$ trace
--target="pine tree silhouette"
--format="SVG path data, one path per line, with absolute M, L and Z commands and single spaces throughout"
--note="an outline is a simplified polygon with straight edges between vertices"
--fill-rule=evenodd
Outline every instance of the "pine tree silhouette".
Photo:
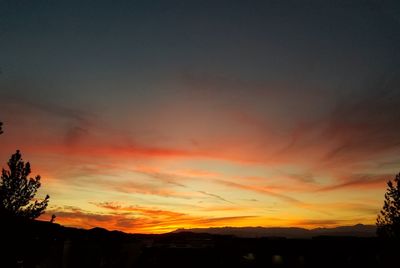
M 400 238 L 400 173 L 396 175 L 396 176 L 393 182 L 390 179 L 387 184 L 387 190 L 385 194 L 384 206 L 377 218 L 377 223 L 376 221 L 377 229 L 377 235 L 381 237 L 390 238 Z
M 16 216 L 32 219 L 39 217 L 45 210 L 48 204 L 49 196 L 47 195 L 44 200 L 39 200 L 35 198 L 36 193 L 41 184 L 39 175 L 33 178 L 29 178 L 29 174 L 31 173 L 30 163 L 28 162 L 25 164 L 22 159 L 20 151 L 18 149 L 15 154 L 12 155 L 8 163 L 9 170 L 2 169 L 0 184 L 0 212 L 5 215 Z

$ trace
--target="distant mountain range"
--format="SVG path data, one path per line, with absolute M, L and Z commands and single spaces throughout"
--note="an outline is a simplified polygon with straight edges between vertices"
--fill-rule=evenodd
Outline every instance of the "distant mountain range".
M 173 233 L 180 233 L 184 232 L 201 233 L 224 235 L 233 235 L 239 237 L 255 238 L 260 237 L 274 237 L 297 238 L 308 238 L 324 236 L 334 236 L 339 237 L 347 236 L 356 237 L 372 237 L 376 236 L 376 226 L 370 225 L 357 224 L 353 226 L 343 226 L 331 228 L 321 228 L 309 229 L 293 227 L 292 228 L 278 227 L 228 227 L 206 228 L 180 229 L 175 230 Z

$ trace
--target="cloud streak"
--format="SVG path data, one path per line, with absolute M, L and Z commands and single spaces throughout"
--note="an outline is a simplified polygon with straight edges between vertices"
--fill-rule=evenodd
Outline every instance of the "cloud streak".
M 218 199 L 218 200 L 232 204 L 234 203 L 230 201 L 229 201 L 222 197 L 218 195 L 210 193 L 203 191 L 198 191 L 198 192 L 207 196 L 208 196 Z
M 219 180 L 221 181 L 217 181 L 222 184 L 230 187 L 248 191 L 253 191 L 259 193 L 268 195 L 279 199 L 285 202 L 291 203 L 294 204 L 302 204 L 302 202 L 296 199 L 289 196 L 272 191 L 267 187 L 254 186 L 250 185 L 246 185 L 235 183 L 234 182 Z
M 327 186 L 321 188 L 316 190 L 316 191 L 323 192 L 341 190 L 345 189 L 349 190 L 353 190 L 358 188 L 369 189 L 367 188 L 374 189 L 378 186 L 384 186 L 390 176 L 391 175 L 381 175 L 377 176 L 365 175 L 357 175 L 355 176 L 350 177 L 352 178 L 343 179 L 343 182 Z

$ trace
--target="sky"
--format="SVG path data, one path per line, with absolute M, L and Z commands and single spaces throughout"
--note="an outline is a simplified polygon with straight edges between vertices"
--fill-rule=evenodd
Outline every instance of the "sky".
M 310 228 L 358 224 L 373 224 L 382 205 L 387 181 L 400 171 L 400 3 L 395 1 L 89 1 L 0 1 L 0 117 L 5 132 L 0 137 L 0 166 L 5 168 L 10 155 L 20 149 L 24 160 L 31 163 L 33 176 L 40 173 L 42 185 L 36 197 L 51 196 L 47 212 L 40 219 L 48 220 L 55 213 L 58 224 L 86 228 L 98 227 L 135 233 L 161 233 L 183 228 L 227 226 L 292 226 Z

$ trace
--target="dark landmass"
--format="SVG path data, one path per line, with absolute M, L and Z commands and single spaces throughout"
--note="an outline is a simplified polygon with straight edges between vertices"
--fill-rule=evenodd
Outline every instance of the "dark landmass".
M 231 235 L 226 235 L 197 232 L 187 232 L 179 231 L 160 235 L 130 234 L 118 231 L 110 231 L 100 228 L 95 228 L 88 230 L 66 227 L 53 223 L 37 221 L 17 220 L 7 220 L 1 219 L 0 235 L 1 239 L 0 258 L 0 267 L 70 268 L 89 267 L 209 267 L 217 266 L 222 267 L 397 267 L 398 261 L 398 241 L 382 240 L 376 237 L 348 236 L 351 230 L 357 230 L 356 235 L 370 229 L 368 226 L 359 225 L 329 229 L 314 229 L 310 233 L 320 235 L 305 239 L 295 238 L 290 239 L 276 236 L 247 238 Z M 305 229 L 297 228 L 279 228 L 274 234 L 284 234 L 283 230 L 289 230 L 286 234 L 301 234 Z M 250 228 L 258 231 L 254 234 L 271 232 L 276 229 L 264 228 Z M 213 228 L 208 230 L 229 230 L 229 228 Z M 239 228 L 245 233 L 249 228 Z
M 294 228 L 274 227 L 270 228 L 264 227 L 229 227 L 207 228 L 179 229 L 173 232 L 183 232 L 204 233 L 226 235 L 233 235 L 239 237 L 251 238 L 272 237 L 295 238 L 303 238 L 303 239 L 321 236 L 333 236 L 365 237 L 376 237 L 376 226 L 370 225 L 357 224 L 353 226 L 343 226 L 332 228 L 316 228 L 311 230 L 302 228 Z

